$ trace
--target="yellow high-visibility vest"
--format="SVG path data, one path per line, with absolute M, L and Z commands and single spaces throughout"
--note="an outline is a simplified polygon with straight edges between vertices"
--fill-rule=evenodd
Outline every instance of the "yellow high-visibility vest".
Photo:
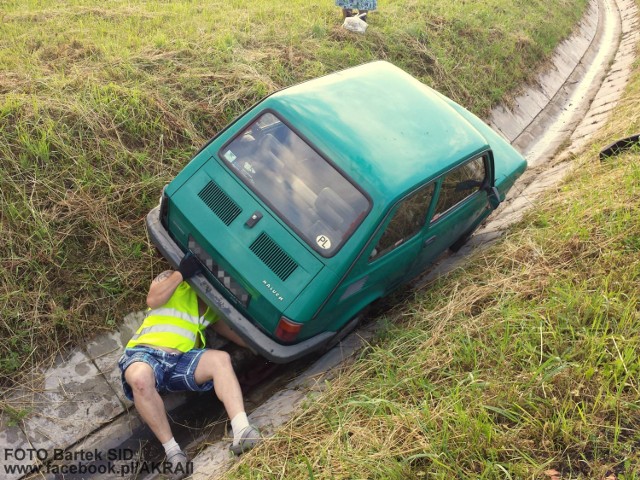
M 186 352 L 194 348 L 199 340 L 203 348 L 205 344 L 204 331 L 207 326 L 219 319 L 208 307 L 203 316 L 199 316 L 198 305 L 198 298 L 195 292 L 188 283 L 183 281 L 178 286 L 168 302 L 159 308 L 149 310 L 143 322 L 135 334 L 128 343 L 126 349 L 141 344 L 176 349 L 182 352 Z

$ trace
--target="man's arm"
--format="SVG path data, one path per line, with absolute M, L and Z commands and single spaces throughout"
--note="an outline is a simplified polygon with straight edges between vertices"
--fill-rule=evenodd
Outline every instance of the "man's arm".
M 165 304 L 170 298 L 180 283 L 185 280 L 200 272 L 201 266 L 196 257 L 188 252 L 181 261 L 177 271 L 168 270 L 161 273 L 155 278 L 150 287 L 147 298 L 147 305 L 152 309 L 157 308 Z
M 161 273 L 152 281 L 147 297 L 147 305 L 152 309 L 158 308 L 166 303 L 174 292 L 183 279 L 182 274 L 178 271 L 167 270 Z

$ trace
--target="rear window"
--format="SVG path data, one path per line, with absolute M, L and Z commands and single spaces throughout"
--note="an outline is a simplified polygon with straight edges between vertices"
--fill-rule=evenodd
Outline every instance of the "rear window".
M 341 247 L 365 216 L 369 208 L 369 201 L 349 180 L 284 123 L 271 113 L 265 113 L 259 117 L 220 151 L 220 157 L 230 166 L 232 171 L 278 214 L 280 218 L 292 228 L 313 248 L 325 257 L 331 256 Z

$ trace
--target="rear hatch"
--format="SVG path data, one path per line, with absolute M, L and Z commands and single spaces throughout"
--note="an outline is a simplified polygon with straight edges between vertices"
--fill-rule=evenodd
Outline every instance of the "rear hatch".
M 254 320 L 269 333 L 274 331 L 281 314 L 305 288 L 323 267 L 323 263 L 294 235 L 243 185 L 241 181 L 214 158 L 210 158 L 202 167 L 171 196 L 168 211 L 168 229 L 178 243 L 192 251 L 208 269 L 207 275 L 219 291 L 241 311 Z

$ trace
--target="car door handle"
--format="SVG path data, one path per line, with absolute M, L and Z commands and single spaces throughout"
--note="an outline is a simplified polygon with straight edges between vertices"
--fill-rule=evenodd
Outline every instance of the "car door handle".
M 437 237 L 436 235 L 435 235 L 423 241 L 423 247 L 427 246 L 432 243 L 434 242 Z

